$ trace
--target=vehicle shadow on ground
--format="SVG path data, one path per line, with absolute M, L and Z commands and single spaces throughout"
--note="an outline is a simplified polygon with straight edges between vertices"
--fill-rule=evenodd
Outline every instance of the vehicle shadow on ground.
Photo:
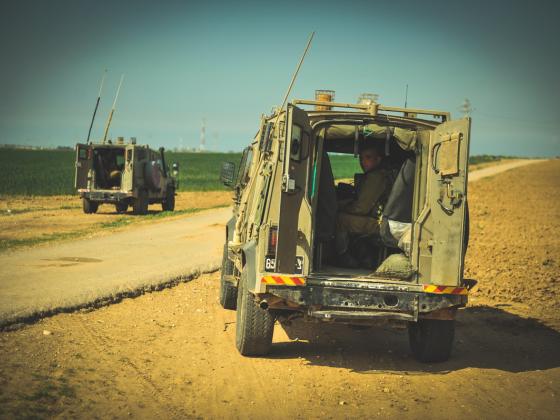
M 501 370 L 511 372 L 520 372 L 551 369 L 560 366 L 560 333 L 533 319 L 526 319 L 494 307 L 481 306 L 466 308 L 458 313 L 454 348 L 450 361 L 434 364 L 422 364 L 414 360 L 409 349 L 407 329 L 384 328 L 376 327 L 358 330 L 344 325 L 321 325 L 294 321 L 291 326 L 277 326 L 284 329 L 292 341 L 274 343 L 269 357 L 278 359 L 304 357 L 310 365 L 330 366 L 365 373 L 373 371 L 420 373 L 445 373 L 470 367 Z

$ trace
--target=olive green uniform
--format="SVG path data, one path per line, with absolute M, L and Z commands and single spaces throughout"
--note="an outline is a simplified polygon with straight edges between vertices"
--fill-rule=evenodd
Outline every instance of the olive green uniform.
M 342 254 L 347 251 L 349 243 L 349 235 L 353 234 L 370 235 L 379 233 L 379 219 L 377 214 L 380 200 L 386 189 L 386 175 L 384 169 L 376 169 L 365 174 L 356 192 L 356 198 L 350 201 L 343 202 L 339 203 L 339 212 L 337 216 L 337 225 L 335 237 L 337 254 Z

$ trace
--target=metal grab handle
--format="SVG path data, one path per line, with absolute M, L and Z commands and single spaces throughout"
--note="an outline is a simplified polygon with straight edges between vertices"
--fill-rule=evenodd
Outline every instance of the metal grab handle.
M 436 174 L 439 173 L 439 169 L 436 166 L 438 154 L 440 148 L 442 144 L 443 143 L 437 143 L 432 149 L 431 154 L 432 152 L 432 168 Z
M 454 212 L 454 210 L 455 206 L 449 207 L 445 206 L 445 205 L 441 199 L 440 197 L 437 201 L 440 206 L 444 212 L 448 215 L 452 215 Z

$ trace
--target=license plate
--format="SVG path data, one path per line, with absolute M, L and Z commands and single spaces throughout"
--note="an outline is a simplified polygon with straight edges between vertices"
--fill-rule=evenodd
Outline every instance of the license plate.
M 268 272 L 274 272 L 275 270 L 276 265 L 276 261 L 274 256 L 266 256 L 265 259 L 265 271 Z M 296 262 L 294 270 L 294 274 L 303 274 L 303 270 L 304 262 L 303 256 L 296 256 Z

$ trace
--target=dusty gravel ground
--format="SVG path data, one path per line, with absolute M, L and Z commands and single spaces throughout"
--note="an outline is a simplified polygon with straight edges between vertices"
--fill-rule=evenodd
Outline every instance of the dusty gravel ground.
M 192 282 L 93 311 L 55 316 L 15 331 L 0 333 L 0 417 L 122 418 L 130 416 L 144 418 L 367 418 L 557 418 L 560 411 L 560 325 L 559 300 L 555 287 L 560 278 L 560 160 L 522 167 L 470 185 L 471 239 L 466 265 L 466 275 L 480 282 L 471 295 L 471 305 L 459 313 L 455 348 L 450 362 L 422 366 L 411 359 L 405 331 L 385 328 L 355 330 L 342 326 L 318 327 L 296 324 L 288 331 L 276 325 L 273 350 L 268 358 L 242 358 L 235 349 L 235 312 L 221 309 L 217 300 L 219 273 L 202 276 Z
M 225 191 L 212 191 L 208 192 L 179 192 L 176 197 L 176 212 L 166 212 L 164 218 L 160 218 L 161 204 L 153 204 L 149 206 L 149 217 L 133 216 L 130 207 L 126 214 L 117 214 L 114 206 L 109 204 L 101 205 L 96 214 L 83 214 L 81 201 L 78 196 L 26 197 L 19 196 L 7 197 L 0 197 L 0 241 L 5 245 L 1 248 L 13 248 L 13 244 L 31 246 L 46 240 L 50 242 L 63 239 L 79 237 L 86 234 L 90 235 L 99 235 L 109 233 L 117 229 L 127 229 L 142 223 L 149 223 L 181 215 L 188 211 L 193 211 L 223 206 L 228 206 L 232 204 L 231 192 Z
M 471 240 L 467 254 L 465 276 L 480 281 L 471 300 L 473 304 L 484 303 L 504 308 L 509 307 L 553 323 L 556 329 L 560 329 L 560 238 L 560 160 L 553 160 L 515 169 L 477 182 L 469 185 L 469 202 L 471 218 Z

